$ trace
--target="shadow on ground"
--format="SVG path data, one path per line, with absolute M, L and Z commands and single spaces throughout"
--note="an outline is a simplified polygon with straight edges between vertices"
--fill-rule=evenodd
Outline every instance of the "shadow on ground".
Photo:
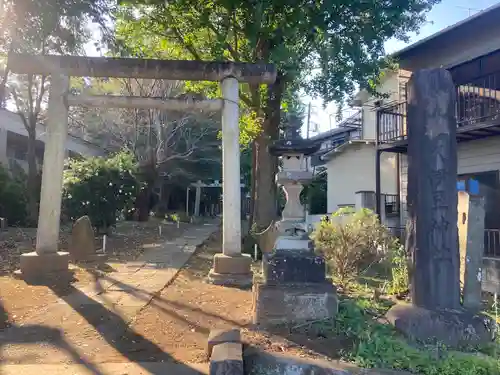
M 95 375 L 100 375 L 102 374 L 96 366 L 82 358 L 78 351 L 65 340 L 62 332 L 57 329 L 41 325 L 27 325 L 19 326 L 9 323 L 8 313 L 5 310 L 2 303 L 0 301 L 0 313 L 2 317 L 2 329 L 0 329 L 0 348 L 6 345 L 19 344 L 48 344 L 58 348 L 69 355 L 71 359 L 75 363 L 83 365 Z M 19 359 L 29 360 L 29 354 Z

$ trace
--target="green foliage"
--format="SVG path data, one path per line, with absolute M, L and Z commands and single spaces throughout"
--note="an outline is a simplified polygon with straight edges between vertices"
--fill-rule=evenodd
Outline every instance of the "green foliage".
M 165 219 L 167 222 L 180 223 L 178 222 L 189 223 L 191 219 L 191 217 L 190 216 L 185 213 L 187 212 L 182 211 L 180 212 L 172 213 L 165 215 Z
M 241 109 L 241 141 L 244 145 L 252 138 L 259 145 L 256 159 L 274 166 L 275 159 L 265 151 L 268 141 L 278 137 L 282 111 L 296 102 L 297 93 L 303 89 L 312 96 L 319 96 L 327 103 L 333 101 L 341 103 L 359 87 L 367 87 L 370 80 L 376 83 L 382 68 L 389 66 L 385 58 L 384 42 L 392 38 L 405 39 L 408 33 L 415 32 L 424 21 L 426 12 L 440 0 L 415 0 L 397 1 L 375 0 L 326 0 L 322 1 L 216 0 L 211 1 L 197 0 L 120 0 L 116 26 L 117 44 L 122 55 L 145 57 L 187 58 L 197 60 L 227 60 L 241 62 L 273 63 L 277 69 L 277 81 L 270 86 L 242 84 L 240 89 Z M 276 171 L 269 167 L 264 173 L 255 173 L 258 180 L 255 196 L 256 206 L 254 220 L 265 226 L 274 218 L 274 210 L 264 209 L 277 200 L 276 189 L 268 187 Z
M 109 158 L 100 158 L 96 157 L 79 160 L 70 160 L 64 174 L 63 206 L 66 214 L 71 220 L 75 220 L 84 215 L 88 215 L 93 225 L 99 229 L 105 229 L 115 224 L 118 217 L 133 210 L 136 195 L 140 186 L 136 176 L 136 163 L 132 154 L 121 152 Z
M 398 240 L 393 245 L 390 250 L 391 280 L 389 286 L 389 293 L 395 295 L 399 295 L 407 292 L 409 288 L 408 260 L 407 254 L 403 245 L 400 244 Z
M 240 162 L 240 174 L 242 178 L 242 183 L 245 185 L 244 190 L 245 193 L 251 191 L 252 171 L 252 149 L 249 145 L 241 151 Z
M 378 216 L 368 209 L 364 209 L 357 211 L 351 208 L 341 208 L 328 220 L 323 220 L 311 236 L 315 243 L 316 249 L 321 252 L 331 265 L 340 284 L 345 286 L 354 279 L 362 268 L 380 260 L 384 257 L 385 251 L 392 240 L 390 233 L 379 221 Z
M 344 352 L 345 359 L 354 362 L 362 367 L 375 368 L 383 368 L 409 371 L 413 373 L 428 375 L 492 375 L 500 373 L 500 360 L 486 356 L 448 351 L 443 347 L 428 348 L 409 345 L 403 337 L 399 336 L 391 326 L 378 323 L 368 311 L 378 309 L 373 303 L 363 299 L 354 300 L 345 299 L 340 302 L 338 314 L 335 321 L 334 334 L 339 335 L 344 335 L 354 340 L 354 346 L 351 351 Z
M 440 0 L 410 0 L 402 2 L 388 2 L 384 0 L 364 1 L 360 0 L 347 2 L 336 0 L 313 2 L 301 0 L 283 1 L 241 0 L 219 0 L 207 2 L 199 0 L 179 0 L 166 2 L 159 0 L 122 0 L 117 25 L 117 32 L 122 45 L 127 47 L 128 53 L 143 56 L 153 53 L 171 52 L 178 56 L 184 54 L 194 59 L 207 60 L 263 61 L 274 63 L 289 83 L 301 82 L 311 94 L 320 96 L 327 101 L 340 100 L 354 91 L 358 83 L 368 87 L 368 82 L 379 80 L 381 68 L 390 65 L 384 59 L 384 42 L 394 37 L 405 40 L 408 34 L 416 31 L 425 19 L 425 13 Z M 259 109 L 262 96 L 254 94 L 250 100 Z
M 320 173 L 314 177 L 311 183 L 304 188 L 301 194 L 301 201 L 307 203 L 309 213 L 313 215 L 317 214 L 321 214 L 327 212 L 327 173 Z
M 10 175 L 6 168 L 4 168 L 0 163 L 0 217 L 6 218 L 9 225 L 25 225 L 27 218 L 27 193 L 25 185 Z

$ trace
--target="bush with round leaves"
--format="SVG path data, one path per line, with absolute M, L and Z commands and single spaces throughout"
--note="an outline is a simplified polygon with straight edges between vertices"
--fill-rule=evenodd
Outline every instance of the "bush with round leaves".
M 26 225 L 28 215 L 27 214 L 27 193 L 26 186 L 20 181 L 19 181 L 10 174 L 7 169 L 0 164 L 0 217 L 6 218 L 8 225 L 22 226 Z
M 84 215 L 88 215 L 93 225 L 98 231 L 105 230 L 114 225 L 119 217 L 133 211 L 134 204 L 137 193 L 140 188 L 140 184 L 136 176 L 136 160 L 131 153 L 121 152 L 109 158 L 96 157 L 83 159 L 70 159 L 64 173 L 63 188 L 63 205 L 65 215 L 73 221 Z

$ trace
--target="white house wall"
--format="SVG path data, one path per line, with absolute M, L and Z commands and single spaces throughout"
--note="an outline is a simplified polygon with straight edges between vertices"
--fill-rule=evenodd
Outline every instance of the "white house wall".
M 382 100 L 384 103 L 388 103 L 400 101 L 402 94 L 400 91 L 400 79 L 398 72 L 389 71 L 383 78 L 381 83 L 377 90 L 380 93 L 387 94 L 388 98 L 381 98 L 373 96 L 369 97 L 368 101 L 364 103 L 362 108 L 363 112 L 363 139 L 376 140 L 376 113 L 375 102 Z
M 458 144 L 458 174 L 464 174 L 500 170 L 500 137 L 492 137 L 483 139 L 461 143 Z
M 500 137 L 492 137 L 473 141 L 459 143 L 457 149 L 458 174 L 468 174 L 500 170 Z M 401 213 L 402 223 L 406 223 L 407 213 L 406 197 L 407 191 L 407 168 L 406 155 L 401 155 L 400 170 L 401 204 L 402 202 Z
M 355 205 L 355 193 L 358 191 L 375 191 L 375 146 L 372 144 L 358 144 L 349 146 L 344 150 L 327 162 L 327 207 L 329 213 L 335 212 L 339 205 Z M 396 155 L 386 153 L 381 156 L 381 192 L 387 194 L 396 194 L 396 181 L 397 176 L 396 169 Z

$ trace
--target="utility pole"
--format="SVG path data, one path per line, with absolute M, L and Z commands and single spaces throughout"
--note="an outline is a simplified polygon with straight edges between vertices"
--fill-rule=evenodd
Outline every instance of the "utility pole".
M 308 106 L 308 111 L 307 122 L 306 131 L 307 133 L 306 138 L 309 139 L 310 127 L 311 108 L 311 101 Z
M 474 8 L 462 6 L 455 5 L 456 8 L 460 8 L 468 11 L 468 17 L 470 17 L 472 16 L 472 12 L 479 12 L 483 10 L 483 9 Z

